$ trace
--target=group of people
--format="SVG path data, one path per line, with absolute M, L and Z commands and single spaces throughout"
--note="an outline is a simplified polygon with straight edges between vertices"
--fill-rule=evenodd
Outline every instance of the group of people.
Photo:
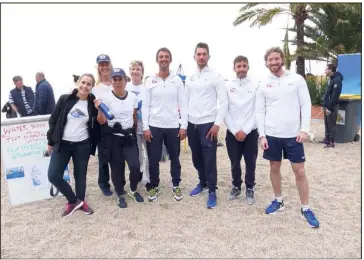
M 36 82 L 35 93 L 33 92 L 32 88 L 24 85 L 23 80 L 21 76 L 17 76 L 13 77 L 13 81 L 15 88 L 10 91 L 9 96 L 8 102 L 3 106 L 2 112 L 6 112 L 6 118 L 12 118 L 51 114 L 55 106 L 55 99 L 53 89 L 49 82 L 45 78 L 44 72 L 37 72 L 35 78 Z
M 194 58 L 196 62 L 196 71 L 183 82 L 179 76 L 169 72 L 173 53 L 167 48 L 158 49 L 155 58 L 160 70 L 155 74 L 144 78 L 144 64 L 140 61 L 131 61 L 129 69 L 131 81 L 127 82 L 126 72 L 122 68 L 113 67 L 110 57 L 104 54 L 97 56 L 97 79 L 91 74 L 83 74 L 77 79 L 76 88 L 69 94 L 61 95 L 49 119 L 48 149 L 52 154 L 48 174 L 49 180 L 67 199 L 68 203 L 62 215 L 67 216 L 80 209 L 87 214 L 92 214 L 94 210 L 85 202 L 86 176 L 89 158 L 98 148 L 99 170 L 98 184 L 104 195 L 109 197 L 113 194 L 110 183 L 110 177 L 121 208 L 127 208 L 126 196 L 138 203 L 143 202 L 145 198 L 138 192 L 138 183 L 144 184 L 147 191 L 147 201 L 157 201 L 160 191 L 160 176 L 159 163 L 164 143 L 169 154 L 171 179 L 173 186 L 171 190 L 174 200 L 180 201 L 184 198 L 181 186 L 180 142 L 187 137 L 191 151 L 193 164 L 198 174 L 198 184 L 190 191 L 189 196 L 198 196 L 202 193 L 208 192 L 206 208 L 214 208 L 217 204 L 217 140 L 220 127 L 224 122 L 228 130 L 225 138 L 228 155 L 231 162 L 232 187 L 228 200 L 237 199 L 242 193 L 242 177 L 241 160 L 243 156 L 246 164 L 245 185 L 245 200 L 250 206 L 256 202 L 254 193 L 256 164 L 259 143 L 264 152 L 263 157 L 270 161 L 270 174 L 275 198 L 265 210 L 268 215 L 284 209 L 280 171 L 282 158 L 290 160 L 295 176 L 301 202 L 300 213 L 311 227 L 319 227 L 319 222 L 309 206 L 308 182 L 305 172 L 305 156 L 303 144 L 310 130 L 311 102 L 306 82 L 301 75 L 284 70 L 284 54 L 280 48 L 276 47 L 268 49 L 264 57 L 265 65 L 271 72 L 268 77 L 259 81 L 254 81 L 248 76 L 249 62 L 247 57 L 237 55 L 232 64 L 237 77 L 233 80 L 227 82 L 214 70 L 208 66 L 210 55 L 209 46 L 205 43 L 198 43 L 194 51 Z M 74 165 L 75 193 L 63 177 L 64 169 L 72 157 Z M 129 179 L 130 185 L 126 192 L 125 166 L 126 162 L 130 170 Z M 114 117 L 109 120 L 100 107 L 106 105 Z

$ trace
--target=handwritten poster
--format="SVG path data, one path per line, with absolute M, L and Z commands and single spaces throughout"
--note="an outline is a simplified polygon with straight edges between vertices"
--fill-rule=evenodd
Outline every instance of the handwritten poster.
M 29 120 L 29 122 L 21 123 L 16 119 L 10 123 L 2 124 L 1 129 L 1 157 L 3 169 L 8 186 L 9 191 L 10 203 L 14 205 L 50 198 L 50 184 L 48 180 L 48 168 L 51 157 L 44 157 L 44 152 L 47 148 L 47 141 L 46 134 L 48 130 L 48 120 L 49 116 L 43 117 L 43 121 L 34 122 L 35 118 L 39 119 L 40 117 L 30 117 L 23 120 Z

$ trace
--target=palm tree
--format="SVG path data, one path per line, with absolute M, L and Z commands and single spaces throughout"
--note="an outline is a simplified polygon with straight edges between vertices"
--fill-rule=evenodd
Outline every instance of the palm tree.
M 269 24 L 276 15 L 286 14 L 290 15 L 295 22 L 296 40 L 297 47 L 296 52 L 296 72 L 301 75 L 305 77 L 305 58 L 303 53 L 304 43 L 304 23 L 310 16 L 314 12 L 319 12 L 323 7 L 328 6 L 333 6 L 337 8 L 344 8 L 349 9 L 351 8 L 349 4 L 339 4 L 313 3 L 309 4 L 305 3 L 301 3 L 281 4 L 275 7 L 269 9 L 257 7 L 262 4 L 256 3 L 250 3 L 243 6 L 240 10 L 241 14 L 237 17 L 233 23 L 234 27 L 244 22 L 252 20 L 250 27 L 256 26 L 260 27 Z
M 330 60 L 335 61 L 338 54 L 349 53 L 361 53 L 362 34 L 361 23 L 361 11 L 354 10 L 355 6 L 360 8 L 360 4 L 350 4 L 353 9 L 349 10 L 335 8 L 331 6 L 327 6 L 323 7 L 321 12 L 314 11 L 309 19 L 315 25 L 305 25 L 305 31 L 304 36 L 311 40 L 313 42 L 305 43 L 303 52 L 305 56 L 309 56 L 316 60 Z M 291 42 L 296 45 L 296 38 Z M 294 31 L 294 28 L 291 28 L 290 31 Z
M 289 44 L 288 31 L 289 33 L 288 23 L 287 26 L 284 41 L 283 39 L 284 44 L 283 49 L 284 55 L 285 57 L 284 64 L 288 71 L 289 69 L 290 71 L 291 63 L 291 56 L 289 48 Z

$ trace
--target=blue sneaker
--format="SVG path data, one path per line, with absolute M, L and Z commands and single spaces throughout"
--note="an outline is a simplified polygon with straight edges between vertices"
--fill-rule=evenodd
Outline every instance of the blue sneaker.
M 207 208 L 211 209 L 215 208 L 217 203 L 217 199 L 216 192 L 210 192 L 208 196 L 207 204 Z
M 139 203 L 144 202 L 144 199 L 137 191 L 133 192 L 130 190 L 128 192 L 128 196 L 134 200 L 135 202 Z
M 104 196 L 111 196 L 113 193 L 110 188 L 100 188 Z
M 127 208 L 127 204 L 124 196 L 122 195 L 118 197 L 118 204 L 120 208 Z
M 271 204 L 266 209 L 266 214 L 275 214 L 276 212 L 284 209 L 284 205 L 282 200 L 282 202 L 278 202 L 275 198 L 275 200 L 273 200 Z
M 318 228 L 319 226 L 319 222 L 312 211 L 310 209 L 303 211 L 301 207 L 301 215 L 307 222 L 310 227 L 314 228 Z
M 201 184 L 199 184 L 190 192 L 190 196 L 197 196 L 202 192 L 206 191 L 209 189 L 206 187 L 202 187 Z

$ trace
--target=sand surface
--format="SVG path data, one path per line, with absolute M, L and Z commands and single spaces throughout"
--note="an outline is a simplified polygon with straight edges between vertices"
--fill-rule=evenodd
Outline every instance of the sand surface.
M 1 180 L 1 258 L 176 258 L 357 258 L 361 256 L 361 158 L 360 143 L 337 144 L 336 149 L 323 149 L 323 145 L 307 143 L 305 147 L 307 162 L 306 166 L 310 189 L 310 204 L 322 224 L 319 229 L 311 229 L 299 215 L 300 203 L 294 177 L 289 162 L 285 161 L 282 165 L 282 182 L 285 210 L 275 215 L 265 215 L 264 210 L 273 197 L 269 174 L 268 162 L 263 159 L 261 149 L 257 160 L 256 179 L 256 204 L 250 207 L 246 204 L 243 197 L 236 201 L 226 201 L 231 188 L 230 164 L 225 147 L 218 148 L 218 207 L 212 210 L 205 209 L 207 195 L 192 198 L 187 194 L 197 183 L 197 174 L 191 162 L 191 153 L 182 151 L 181 155 L 182 173 L 181 187 L 185 196 L 181 202 L 175 202 L 172 197 L 169 170 L 169 163 L 161 163 L 161 185 L 162 193 L 157 202 L 137 204 L 128 199 L 128 209 L 119 209 L 115 196 L 104 197 L 97 186 L 97 161 L 93 156 L 89 165 L 87 185 L 87 200 L 96 213 L 87 217 L 80 211 L 67 218 L 60 217 L 65 205 L 64 197 L 40 201 L 13 207 L 9 205 L 7 186 L 3 176 Z M 312 122 L 312 128 L 319 140 L 323 137 L 323 122 Z M 220 141 L 224 142 L 224 133 L 222 129 Z M 142 195 L 146 197 L 146 191 L 142 190 Z

